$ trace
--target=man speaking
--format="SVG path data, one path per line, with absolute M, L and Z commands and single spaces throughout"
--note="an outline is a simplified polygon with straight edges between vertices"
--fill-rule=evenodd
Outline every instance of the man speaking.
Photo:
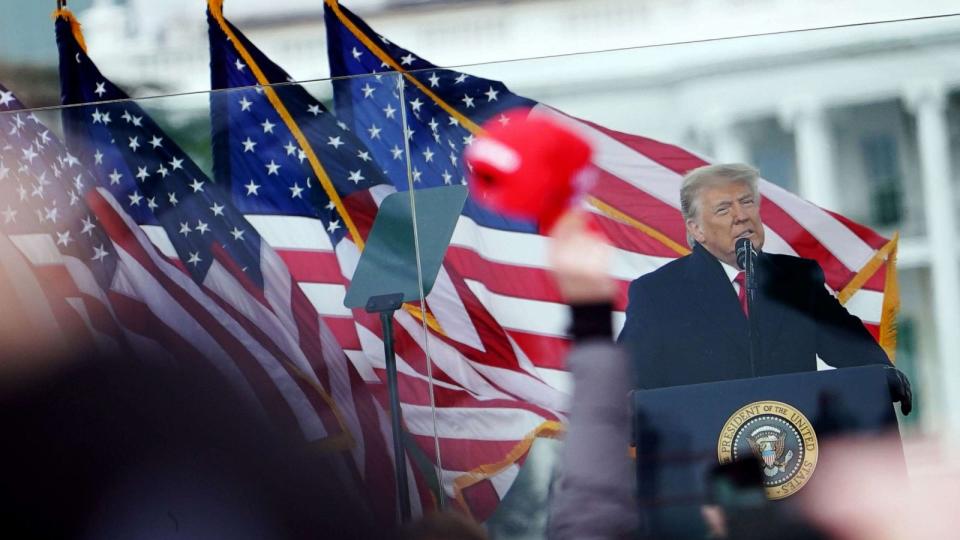
M 760 218 L 759 171 L 745 164 L 718 164 L 700 167 L 686 174 L 681 187 L 681 211 L 693 252 L 631 282 L 625 325 L 618 340 L 630 349 L 639 388 L 651 388 L 817 370 L 817 356 L 833 367 L 875 364 L 891 365 L 886 355 L 857 317 L 853 316 L 825 289 L 823 272 L 817 262 L 799 257 L 763 253 L 764 229 Z M 745 276 L 737 261 L 737 243 L 747 238 L 756 252 L 753 262 L 756 292 L 748 306 Z M 903 413 L 909 412 L 909 384 L 900 372 L 890 369 L 892 388 L 897 385 Z M 741 266 L 746 254 L 741 248 Z M 750 333 L 754 342 L 752 355 Z

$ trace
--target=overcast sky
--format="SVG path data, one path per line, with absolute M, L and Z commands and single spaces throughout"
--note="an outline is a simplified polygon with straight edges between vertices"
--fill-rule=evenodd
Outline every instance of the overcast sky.
M 55 65 L 57 57 L 50 13 L 55 9 L 56 0 L 0 0 L 3 9 L 0 18 L 0 62 Z M 885 2 L 878 4 L 869 0 L 841 0 L 830 2 L 823 0 L 795 0 L 808 2 L 816 14 L 814 26 L 829 26 L 854 22 L 915 17 L 960 11 L 960 5 L 953 0 L 925 0 L 918 2 Z M 171 19 L 194 20 L 203 25 L 206 0 L 69 0 L 68 5 L 76 13 L 80 14 L 94 3 L 118 3 L 132 5 L 138 27 L 147 31 Z M 267 12 L 274 15 L 322 11 L 323 0 L 224 0 L 224 10 L 230 16 L 238 18 Z M 742 0 L 738 3 L 727 0 L 691 0 L 686 4 L 692 9 L 697 9 L 710 2 L 722 1 L 746 10 L 753 3 L 784 1 L 790 0 Z M 344 4 L 361 13 L 386 4 L 389 0 L 343 0 Z M 671 0 L 634 0 L 647 3 L 666 2 Z M 543 9 L 550 9 L 549 2 L 541 2 Z M 507 2 L 502 9 L 510 10 Z M 737 29 L 729 29 L 735 34 Z

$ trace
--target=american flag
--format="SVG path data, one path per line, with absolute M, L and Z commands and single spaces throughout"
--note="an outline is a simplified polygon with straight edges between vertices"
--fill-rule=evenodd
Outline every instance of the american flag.
M 301 300 L 300 291 L 284 264 L 230 200 L 229 194 L 207 176 L 143 109 L 101 73 L 87 55 L 77 22 L 69 11 L 60 10 L 56 19 L 63 103 L 62 118 L 67 145 L 81 163 L 92 171 L 97 184 L 86 196 L 111 242 L 112 256 L 130 266 L 129 285 L 169 329 L 168 340 L 187 349 L 175 359 L 185 362 L 209 362 L 248 397 L 280 431 L 299 433 L 319 449 L 333 450 L 344 458 L 337 462 L 350 498 L 361 496 L 354 456 L 365 413 L 355 407 L 345 355 L 307 301 Z
M 415 188 L 463 182 L 462 152 L 480 132 L 479 125 L 487 121 L 510 122 L 503 113 L 519 105 L 532 107 L 531 114 L 550 114 L 575 125 L 592 143 L 600 178 L 584 204 L 616 247 L 617 259 L 612 272 L 622 285 L 614 316 L 618 332 L 623 323 L 627 286 L 631 280 L 689 252 L 679 208 L 679 184 L 684 173 L 708 161 L 682 148 L 643 137 L 621 133 L 565 115 L 545 105 L 513 94 L 500 82 L 440 68 L 391 42 L 335 0 L 324 0 L 330 68 L 334 81 L 336 113 L 367 146 L 375 161 L 399 190 L 411 182 Z M 474 336 L 500 331 L 542 378 L 559 388 L 566 388 L 562 364 L 567 345 L 565 337 L 566 309 L 548 274 L 545 256 L 545 238 L 537 234 L 534 224 L 506 221 L 469 205 L 462 216 L 444 264 L 446 270 L 467 287 L 454 289 L 468 309 L 465 324 L 447 335 L 466 344 Z M 895 347 L 895 316 L 898 305 L 895 265 L 896 238 L 889 240 L 839 215 L 824 210 L 767 181 L 761 181 L 761 215 L 766 228 L 766 251 L 816 259 L 824 269 L 828 284 L 850 311 L 860 317 L 891 356 Z M 506 460 L 464 471 L 452 483 L 458 495 L 470 487 L 482 490 L 479 516 L 483 517 L 512 484 L 502 476 L 514 464 Z M 404 137 L 410 146 L 410 179 L 405 168 Z M 403 110 L 407 122 L 399 127 L 392 121 Z
M 298 84 L 268 85 L 288 81 L 288 75 L 261 52 L 223 17 L 219 4 L 211 1 L 209 17 L 213 87 L 237 89 L 212 94 L 215 169 L 223 183 L 230 184 L 234 200 L 288 264 L 370 388 L 384 410 L 387 402 L 380 324 L 376 316 L 343 308 L 344 294 L 380 201 L 395 190 L 361 139 Z M 426 316 L 415 306 L 397 314 L 396 342 L 405 427 L 414 442 L 413 454 L 435 463 L 439 444 L 443 465 L 440 475 L 446 492 L 466 503 L 453 482 L 470 469 L 502 460 L 533 432 L 556 432 L 564 394 L 544 382 L 504 334 L 475 299 L 458 275 L 444 270 L 428 300 L 430 308 Z M 466 295 L 476 304 L 474 319 L 491 328 L 492 332 L 478 332 L 462 298 Z M 435 440 L 429 386 L 433 384 L 440 432 Z M 427 366 L 427 347 L 421 323 L 425 316 L 431 329 L 429 348 L 433 379 Z M 261 197 L 259 190 L 249 191 L 245 186 L 272 186 L 267 192 L 284 196 Z M 430 467 L 417 469 L 416 478 L 432 483 Z M 495 500 L 477 506 L 484 512 L 493 511 Z M 421 485 L 412 486 L 421 494 L 417 504 L 426 502 Z M 454 338 L 469 328 L 471 340 Z M 310 186 L 301 193 L 293 188 Z M 254 144 L 257 152 L 245 151 Z
M 84 188 L 93 181 L 76 157 L 68 152 L 56 135 L 42 123 L 36 113 L 27 111 L 11 91 L 0 85 L 0 228 L 30 265 L 31 273 L 44 298 L 23 299 L 28 302 L 38 302 L 52 314 L 52 326 L 63 351 L 96 349 L 109 355 L 128 350 L 129 340 L 119 325 L 108 296 L 117 268 L 117 262 L 108 255 L 109 242 L 83 199 Z

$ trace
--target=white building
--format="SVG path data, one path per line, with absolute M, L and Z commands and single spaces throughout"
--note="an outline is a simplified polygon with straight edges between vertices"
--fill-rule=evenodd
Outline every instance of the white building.
M 960 434 L 960 272 L 957 241 L 958 173 L 960 146 L 960 15 L 810 31 L 769 34 L 783 31 L 949 13 L 957 5 L 941 0 L 931 0 L 918 9 L 894 0 L 838 3 L 821 0 L 652 0 L 415 2 L 346 0 L 377 30 L 435 63 L 446 66 L 498 62 L 465 68 L 474 74 L 502 80 L 515 91 L 609 127 L 684 145 L 720 159 L 755 162 L 767 177 L 813 201 L 886 233 L 901 232 L 899 263 L 902 301 L 899 360 L 914 381 L 923 429 L 933 431 L 950 425 Z M 105 72 L 121 83 L 151 81 L 150 92 L 174 93 L 209 89 L 205 18 L 194 0 L 188 8 L 133 0 L 122 6 L 102 0 L 80 15 L 91 54 Z M 225 11 L 234 23 L 298 80 L 320 79 L 328 75 L 321 1 L 277 0 L 267 3 L 226 0 Z M 753 34 L 768 35 L 662 46 L 653 45 Z M 519 61 L 513 59 L 601 51 L 605 52 Z M 322 95 L 327 85 L 313 87 Z

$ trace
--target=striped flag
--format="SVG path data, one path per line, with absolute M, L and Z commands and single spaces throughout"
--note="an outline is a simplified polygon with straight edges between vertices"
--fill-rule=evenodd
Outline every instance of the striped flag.
M 67 151 L 58 138 L 31 112 L 27 112 L 11 91 L 0 85 L 0 229 L 26 260 L 40 296 L 24 295 L 22 302 L 49 313 L 48 324 L 40 324 L 60 338 L 55 340 L 61 351 L 95 349 L 105 354 L 116 354 L 128 346 L 127 339 L 117 322 L 107 294 L 117 271 L 116 262 L 101 256 L 109 241 L 98 227 L 96 218 L 91 215 L 82 197 L 84 186 L 92 180 L 77 159 Z M 15 264 L 16 258 L 11 252 L 3 263 Z M 35 343 L 35 347 L 43 347 L 45 343 Z M 21 273 L 10 267 L 10 273 Z
M 618 252 L 612 272 L 622 285 L 614 316 L 617 332 L 623 323 L 628 282 L 689 252 L 679 205 L 680 180 L 687 171 L 707 163 L 704 158 L 682 148 L 643 137 L 621 133 L 565 115 L 545 105 L 513 94 L 503 83 L 437 67 L 373 31 L 364 21 L 334 0 L 325 0 L 328 52 L 335 93 L 336 115 L 365 143 L 371 156 L 397 189 L 429 187 L 463 181 L 462 152 L 480 132 L 479 124 L 489 121 L 510 122 L 503 113 L 520 105 L 532 108 L 530 115 L 550 114 L 575 125 L 593 143 L 600 178 L 585 202 Z M 458 278 L 452 291 L 466 308 L 460 326 L 447 336 L 464 344 L 489 333 L 500 331 L 543 380 L 561 389 L 566 387 L 563 359 L 568 346 L 565 336 L 566 309 L 547 271 L 545 238 L 536 233 L 535 224 L 504 220 L 467 203 L 443 267 Z M 895 265 L 897 238 L 889 240 L 841 216 L 824 210 L 767 181 L 761 181 L 761 213 L 766 229 L 766 251 L 816 259 L 824 269 L 827 282 L 850 311 L 860 317 L 892 358 L 895 345 L 895 317 L 898 305 Z M 484 517 L 509 488 L 511 480 L 503 475 L 527 447 L 519 446 L 500 461 L 472 468 L 452 482 L 460 490 L 473 488 L 484 493 L 482 509 L 474 513 Z M 400 115 L 407 120 L 404 126 L 392 121 Z M 491 357 L 502 351 L 486 349 Z
M 378 400 L 379 409 L 388 409 L 380 325 L 376 316 L 343 307 L 343 297 L 380 201 L 396 190 L 361 137 L 298 85 L 282 84 L 290 78 L 223 17 L 220 1 L 209 3 L 213 87 L 236 89 L 212 94 L 215 168 L 219 182 L 229 186 L 235 203 L 284 258 Z M 455 498 L 481 518 L 494 509 L 499 496 L 491 492 L 472 502 L 465 489 L 475 468 L 505 461 L 503 486 L 518 472 L 511 451 L 522 455 L 537 434 L 555 435 L 566 395 L 543 378 L 478 300 L 465 279 L 451 266 L 442 271 L 423 315 L 418 306 L 407 306 L 397 314 L 396 344 L 400 377 L 400 398 L 413 455 L 444 463 L 439 474 L 446 496 Z M 398 115 L 377 127 L 391 133 L 401 128 Z M 430 472 L 418 468 L 412 479 L 430 482 Z M 431 403 L 431 384 L 439 429 L 435 431 Z M 429 502 L 419 484 L 410 487 L 421 495 L 418 504 Z M 423 322 L 428 326 L 429 337 L 424 337 Z M 386 75 L 384 81 L 400 79 Z
M 336 461 L 340 484 L 349 490 L 343 495 L 361 502 L 354 459 L 364 414 L 353 406 L 350 377 L 344 354 L 293 281 L 285 265 L 236 208 L 221 187 L 209 179 L 141 107 L 101 74 L 87 55 L 77 21 L 68 10 L 56 12 L 63 103 L 62 118 L 67 145 L 79 161 L 93 172 L 96 184 L 85 194 L 111 244 L 108 254 L 131 268 L 126 283 L 170 331 L 166 342 L 182 345 L 176 361 L 210 364 L 245 394 L 281 432 L 298 433 L 318 449 L 333 451 L 344 458 Z

